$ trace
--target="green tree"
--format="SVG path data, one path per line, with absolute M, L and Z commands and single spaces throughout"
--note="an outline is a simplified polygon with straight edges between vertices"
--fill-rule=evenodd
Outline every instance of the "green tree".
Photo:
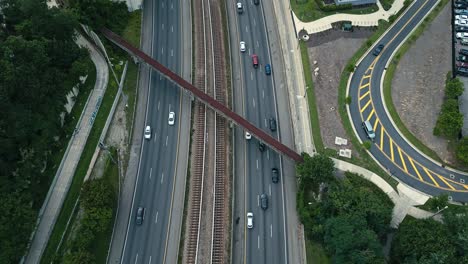
M 457 145 L 456 152 L 456 157 L 460 160 L 466 164 L 468 164 L 468 137 L 464 137 Z
M 447 226 L 432 219 L 427 219 L 421 220 L 410 217 L 406 217 L 404 221 L 401 223 L 392 243 L 391 254 L 391 259 L 393 263 L 419 263 L 423 262 L 428 263 L 433 263 L 432 261 L 436 259 L 444 259 L 447 264 L 458 263 L 455 259 L 455 250 L 452 243 Z
M 457 99 L 457 97 L 461 96 L 464 90 L 463 84 L 460 80 L 459 78 L 456 78 L 452 79 L 446 84 L 445 95 L 447 99 Z
M 112 195 L 113 195 L 111 187 L 107 184 L 105 180 L 101 178 L 85 182 L 82 189 L 81 199 L 81 203 L 85 210 L 92 208 L 110 208 L 113 202 Z
M 371 230 L 364 228 L 366 225 L 366 219 L 360 215 L 351 215 L 342 215 L 326 220 L 324 241 L 327 249 L 333 256 L 336 263 L 366 263 L 370 264 L 379 263 L 384 263 L 382 248 L 377 238 L 377 235 Z
M 64 256 L 63 263 L 66 264 L 92 264 L 96 263 L 94 255 L 91 252 L 83 250 L 78 251 L 70 252 L 69 252 Z
M 461 130 L 463 123 L 463 115 L 459 112 L 458 107 L 458 101 L 455 99 L 448 99 L 443 103 L 441 112 L 437 120 L 436 125 L 434 129 L 433 134 L 437 136 L 443 136 L 449 138 L 456 138 Z
M 388 230 L 391 219 L 393 204 L 390 199 L 375 186 L 367 181 L 354 174 L 347 172 L 346 175 L 346 179 L 339 186 L 339 188 L 329 192 L 328 199 L 323 205 L 323 210 L 328 216 L 351 215 L 359 214 L 359 215 L 366 219 L 366 226 L 378 234 L 378 236 L 382 239 Z
M 328 157 L 324 155 L 320 154 L 315 155 L 312 157 L 306 153 L 302 153 L 303 160 L 305 161 L 297 166 L 297 173 L 300 180 L 300 184 L 301 188 L 307 188 L 311 187 L 316 189 L 321 182 L 327 182 L 327 183 L 335 181 L 334 172 L 334 162 Z
M 130 15 L 129 16 L 128 8 L 125 2 L 106 0 L 69 0 L 68 3 L 71 9 L 75 10 L 76 13 L 79 18 L 80 22 L 89 26 L 96 30 L 106 27 L 117 33 L 121 33 L 124 27 L 127 23 Z

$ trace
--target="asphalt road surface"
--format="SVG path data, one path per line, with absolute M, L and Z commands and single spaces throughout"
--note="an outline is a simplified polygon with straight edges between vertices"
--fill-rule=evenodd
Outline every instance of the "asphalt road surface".
M 241 217 L 246 217 L 247 212 L 252 212 L 254 216 L 254 226 L 251 230 L 244 225 L 245 241 L 243 258 L 245 263 L 285 263 L 287 258 L 287 249 L 285 232 L 282 169 L 279 155 L 267 147 L 264 152 L 259 151 L 258 140 L 254 138 L 247 140 L 243 137 L 236 137 L 236 141 L 245 141 L 245 148 L 238 148 L 244 153 L 237 153 L 245 158 L 244 165 L 244 171 L 237 171 L 236 177 L 244 177 L 245 184 L 244 189 L 245 211 Z M 247 120 L 267 132 L 274 137 L 279 137 L 278 131 L 272 132 L 269 128 L 269 119 L 273 118 L 278 121 L 273 77 L 275 70 L 274 64 L 272 67 L 272 75 L 265 75 L 265 64 L 271 64 L 270 55 L 262 5 L 254 5 L 253 0 L 242 1 L 244 12 L 237 16 L 239 40 L 246 42 L 247 50 L 241 54 L 238 42 L 232 49 L 233 54 L 240 54 L 241 72 L 244 113 Z M 271 181 L 271 168 L 278 168 L 280 172 L 280 181 L 276 184 Z M 268 196 L 268 209 L 261 210 L 259 196 L 264 193 Z M 251 55 L 258 55 L 259 63 L 258 69 L 253 67 Z M 237 146 L 241 142 L 236 142 Z
M 384 106 L 382 91 L 383 74 L 386 66 L 393 53 L 422 19 L 436 4 L 437 0 L 417 0 L 401 18 L 383 37 L 379 43 L 385 44 L 384 50 L 376 57 L 371 51 L 357 67 L 351 80 L 349 93 L 352 98 L 350 109 L 353 124 L 359 136 L 363 141 L 368 140 L 365 132 L 362 127 L 363 120 L 369 120 L 375 132 L 375 139 L 370 151 L 377 161 L 401 181 L 418 190 L 431 195 L 446 193 L 455 201 L 468 202 L 468 177 L 464 174 L 442 166 L 414 149 L 400 134 L 393 124 Z
M 172 203 L 175 168 L 178 143 L 180 103 L 180 91 L 176 86 L 156 72 L 152 71 L 150 75 L 150 82 L 146 121 L 146 125 L 150 125 L 152 129 L 151 140 L 144 140 L 141 156 L 132 207 L 122 259 L 122 263 L 164 263 L 166 255 L 167 240 L 170 212 Z M 151 56 L 172 70 L 179 73 L 181 68 L 179 54 L 180 48 L 179 1 L 144 1 L 145 20 L 150 18 L 151 22 L 145 21 L 143 25 L 152 24 L 152 47 Z M 135 223 L 137 207 L 145 207 L 145 217 L 141 226 Z M 172 110 L 176 115 L 175 126 L 168 125 L 168 115 Z

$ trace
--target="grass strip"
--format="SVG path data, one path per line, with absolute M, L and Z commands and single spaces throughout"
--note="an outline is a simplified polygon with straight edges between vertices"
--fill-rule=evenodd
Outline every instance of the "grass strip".
M 427 27 L 442 10 L 449 1 L 450 0 L 442 0 L 437 5 L 418 27 L 415 30 L 405 42 L 398 50 L 388 67 L 386 74 L 385 74 L 383 91 L 384 95 L 384 102 L 393 121 L 399 130 L 404 136 L 407 139 L 418 149 L 428 156 L 437 161 L 442 162 L 442 159 L 437 154 L 437 153 L 425 145 L 414 135 L 410 132 L 400 118 L 393 101 L 391 93 L 391 86 L 395 71 L 401 59 L 421 35 Z
M 307 263 L 310 264 L 330 264 L 332 263 L 325 250 L 321 244 L 316 242 L 312 240 L 306 239 L 305 242 L 306 249 Z
M 299 41 L 301 53 L 302 62 L 304 71 L 304 75 L 306 84 L 306 90 L 309 109 L 310 121 L 312 128 L 312 133 L 313 139 L 317 152 L 322 153 L 324 149 L 323 141 L 322 140 L 320 130 L 320 126 L 317 107 L 314 89 L 314 86 L 311 74 L 312 72 L 308 55 L 307 44 L 303 41 Z
M 115 220 L 116 214 L 116 207 L 117 209 L 119 186 L 118 188 L 119 175 L 119 171 L 118 164 L 115 163 L 108 157 L 105 171 L 103 177 L 106 183 L 112 187 L 114 204 L 112 209 L 113 213 L 112 218 L 107 229 L 103 232 L 97 233 L 92 243 L 91 251 L 95 257 L 96 263 L 106 263 L 109 247 L 111 240 L 113 228 L 113 224 Z M 117 160 L 117 152 L 112 150 L 112 154 L 115 160 Z
M 141 22 L 141 18 L 142 12 L 141 10 L 137 10 L 132 12 L 131 11 L 127 26 L 126 27 L 123 31 L 122 33 L 122 37 L 132 44 L 135 47 L 140 47 Z
M 61 210 L 49 239 L 48 243 L 41 260 L 41 263 L 48 264 L 55 258 L 55 253 L 61 238 L 65 231 L 67 222 L 73 212 L 74 205 L 80 193 L 84 178 L 86 174 L 92 157 L 99 140 L 100 136 L 118 89 L 118 85 L 113 78 L 109 78 L 109 83 L 93 125 L 84 148 L 79 162 L 76 169 L 71 185 L 61 209 Z

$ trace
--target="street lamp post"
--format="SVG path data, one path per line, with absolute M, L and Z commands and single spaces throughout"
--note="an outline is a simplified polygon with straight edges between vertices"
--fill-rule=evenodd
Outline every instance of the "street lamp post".
M 447 206 L 443 207 L 443 208 L 439 210 L 430 217 L 431 218 L 437 215 L 438 214 L 439 214 L 443 211 L 449 207 Z
M 305 93 L 304 91 L 304 96 L 302 97 L 306 98 L 307 91 L 309 88 L 306 84 Z

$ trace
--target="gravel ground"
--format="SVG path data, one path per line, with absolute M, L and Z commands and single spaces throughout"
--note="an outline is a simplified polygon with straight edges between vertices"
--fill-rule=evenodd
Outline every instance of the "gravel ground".
M 392 83 L 392 96 L 395 107 L 401 119 L 407 128 L 424 144 L 436 152 L 440 158 L 449 162 L 453 162 L 454 158 L 453 154 L 448 151 L 447 146 L 447 140 L 434 136 L 432 133 L 443 101 L 445 80 L 447 72 L 451 70 L 451 54 L 450 5 L 446 5 L 444 9 L 412 46 L 403 57 L 400 62 L 395 73 Z
M 311 73 L 313 77 L 314 85 L 319 117 L 321 134 L 324 145 L 327 148 L 339 149 L 339 146 L 335 145 L 335 137 L 339 137 L 348 139 L 337 108 L 338 96 L 338 88 L 341 74 L 345 67 L 347 62 L 357 50 L 373 32 L 370 28 L 355 28 L 354 32 L 344 32 L 340 30 L 331 30 L 321 33 L 310 35 L 310 39 L 308 42 L 308 52 L 312 70 L 319 67 L 319 73 L 316 77 Z M 340 147 L 353 149 L 349 141 L 347 146 Z M 313 65 L 315 60 L 317 63 Z

